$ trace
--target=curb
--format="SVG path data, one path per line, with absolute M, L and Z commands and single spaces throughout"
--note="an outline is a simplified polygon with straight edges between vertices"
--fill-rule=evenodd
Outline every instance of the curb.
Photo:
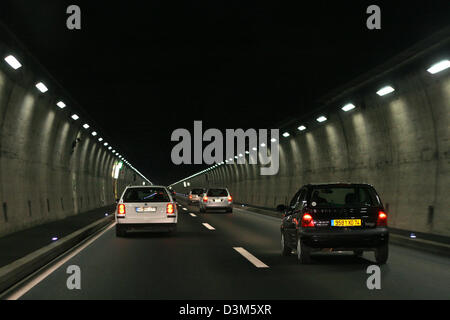
M 87 226 L 74 232 L 59 240 L 29 254 L 7 265 L 0 268 L 0 294 L 40 268 L 44 266 L 63 253 L 76 245 L 88 237 L 112 222 L 114 219 L 114 215 L 109 216 L 94 222 Z

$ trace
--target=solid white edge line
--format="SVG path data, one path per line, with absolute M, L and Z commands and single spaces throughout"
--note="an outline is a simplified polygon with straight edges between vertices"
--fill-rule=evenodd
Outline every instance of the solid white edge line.
M 72 258 L 82 251 L 88 246 L 98 239 L 101 236 L 117 224 L 115 222 L 108 227 L 85 243 L 68 255 L 34 278 L 19 289 L 6 298 L 6 300 L 17 300 L 29 291 L 38 284 Z
M 254 265 L 258 268 L 269 268 L 269 266 L 265 264 L 260 260 L 254 256 L 242 247 L 233 247 L 233 249 L 237 251 L 239 253 Z
M 191 213 L 189 214 L 193 217 L 197 217 L 194 213 Z
M 216 229 L 209 224 L 207 223 L 202 223 L 204 227 L 205 225 L 205 227 L 210 230 L 214 230 Z

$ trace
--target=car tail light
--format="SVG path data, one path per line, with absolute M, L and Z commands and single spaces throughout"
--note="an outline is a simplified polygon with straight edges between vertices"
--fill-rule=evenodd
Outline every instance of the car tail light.
M 309 213 L 305 213 L 302 218 L 301 222 L 301 226 L 304 227 L 313 227 L 315 226 L 314 221 L 312 217 Z
M 377 222 L 377 226 L 387 226 L 387 214 L 385 212 L 381 211 L 379 211 Z
M 174 213 L 175 209 L 174 211 L 174 207 L 173 203 L 168 203 L 167 206 L 166 211 L 167 215 L 172 215 L 176 214 Z
M 232 202 L 232 197 L 230 196 L 228 196 L 228 202 Z
M 118 214 L 124 215 L 126 214 L 125 205 L 123 204 L 119 204 L 118 207 Z
M 189 195 L 189 199 L 192 199 L 192 195 Z
M 208 201 L 208 197 L 206 196 L 203 197 L 203 202 L 207 203 L 206 202 Z

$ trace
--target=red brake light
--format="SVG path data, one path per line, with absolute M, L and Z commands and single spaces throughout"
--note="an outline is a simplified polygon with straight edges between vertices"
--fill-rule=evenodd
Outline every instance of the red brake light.
M 203 202 L 207 203 L 206 202 L 208 201 L 208 197 L 206 196 L 203 197 Z
M 232 197 L 230 196 L 228 196 L 228 202 L 231 202 L 232 201 Z
M 192 195 L 190 193 L 189 198 L 190 199 L 192 199 Z
M 118 214 L 126 214 L 125 205 L 123 204 L 119 204 L 118 207 Z
M 379 211 L 377 222 L 377 226 L 387 226 L 387 214 L 385 212 L 381 211 Z
M 314 221 L 312 217 L 309 213 L 305 213 L 302 218 L 301 222 L 301 226 L 304 227 L 314 227 Z
M 174 214 L 174 205 L 172 203 L 168 203 L 167 205 L 167 209 L 166 211 L 168 215 Z

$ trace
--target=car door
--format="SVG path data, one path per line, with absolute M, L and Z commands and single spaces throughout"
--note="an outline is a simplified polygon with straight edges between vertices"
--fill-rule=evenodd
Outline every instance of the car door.
M 294 219 L 295 217 L 295 210 L 297 206 L 299 198 L 303 189 L 300 189 L 294 196 L 291 200 L 291 201 L 289 205 L 286 209 L 285 216 L 283 219 L 283 225 L 284 235 L 288 243 L 292 244 L 295 240 L 296 232 L 296 224 Z

